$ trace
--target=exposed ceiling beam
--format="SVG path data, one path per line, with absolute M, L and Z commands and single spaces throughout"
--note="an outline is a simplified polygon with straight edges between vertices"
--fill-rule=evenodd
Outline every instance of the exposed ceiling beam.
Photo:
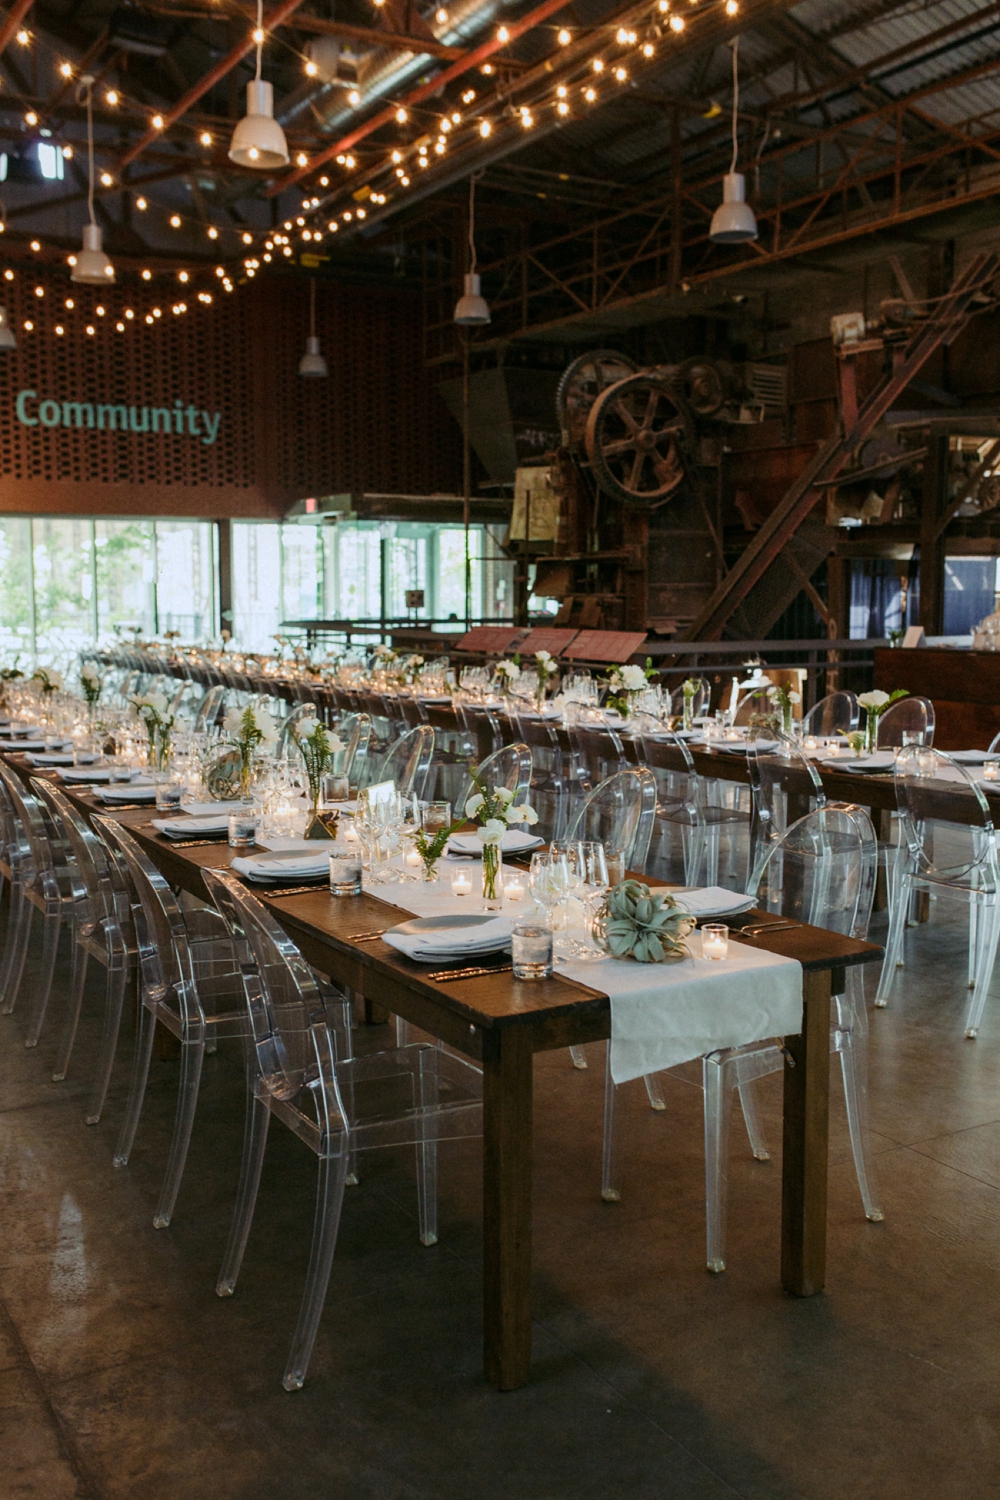
M 252 51 L 255 45 L 252 34 L 247 34 L 246 38 L 233 47 L 218 63 L 184 94 L 177 103 L 162 114 L 163 126 L 160 130 L 150 127 L 140 139 L 121 158 L 121 167 L 127 166 L 177 121 L 202 97 L 233 69 Z M 301 4 L 303 0 L 282 0 L 281 4 L 263 19 L 265 32 L 273 31 Z

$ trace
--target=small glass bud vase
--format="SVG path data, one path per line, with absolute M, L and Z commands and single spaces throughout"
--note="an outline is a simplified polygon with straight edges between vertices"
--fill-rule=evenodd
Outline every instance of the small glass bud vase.
M 874 753 L 877 747 L 878 715 L 870 708 L 866 713 L 865 736 L 865 753 Z
M 493 844 L 484 845 L 482 863 L 483 911 L 500 911 L 503 905 L 503 885 L 500 877 L 501 863 L 500 846 Z
M 787 737 L 792 737 L 794 734 L 795 722 L 793 705 L 789 703 L 782 705 L 781 713 L 782 715 L 782 733 Z
M 694 718 L 693 711 L 693 697 L 684 694 L 682 705 L 682 730 L 687 731 L 692 731 Z

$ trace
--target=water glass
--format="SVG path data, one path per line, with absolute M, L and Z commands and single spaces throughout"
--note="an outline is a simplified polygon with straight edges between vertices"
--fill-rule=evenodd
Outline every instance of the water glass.
M 175 812 L 179 811 L 182 798 L 185 788 L 183 783 L 179 780 L 172 778 L 168 779 L 157 779 L 155 787 L 155 805 L 158 812 Z
M 356 896 L 362 893 L 362 858 L 360 848 L 355 844 L 335 843 L 329 854 L 330 868 L 330 891 L 333 896 Z
M 443 829 L 448 828 L 452 821 L 452 810 L 450 802 L 444 801 L 432 801 L 423 805 L 421 815 L 421 826 L 425 834 L 432 838 Z
M 624 853 L 605 848 L 605 862 L 607 874 L 607 883 L 609 887 L 613 887 L 625 880 L 627 871 Z
M 328 773 L 322 777 L 322 803 L 328 806 L 348 801 L 350 794 L 349 777 L 342 773 Z
M 538 980 L 551 977 L 553 970 L 553 934 L 551 929 L 536 923 L 523 922 L 515 925 L 512 934 L 512 965 L 514 978 L 521 980 Z
M 921 746 L 924 742 L 924 732 L 920 730 L 903 730 L 901 733 L 901 748 L 906 748 L 914 746 Z
M 254 846 L 261 821 L 260 808 L 256 805 L 239 807 L 228 814 L 228 843 L 231 848 L 245 850 Z

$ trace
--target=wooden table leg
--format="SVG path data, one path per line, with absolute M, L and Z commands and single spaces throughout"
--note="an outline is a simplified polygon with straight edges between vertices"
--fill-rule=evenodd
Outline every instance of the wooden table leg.
M 532 1123 L 533 1051 L 531 1027 L 515 1025 L 484 1031 L 484 1370 L 487 1381 L 502 1391 L 525 1385 L 530 1377 L 531 1341 L 530 1281 L 531 1277 Z
M 823 971 L 804 974 L 804 1011 L 802 1035 L 784 1039 L 796 1066 L 785 1063 L 784 1087 L 782 1217 L 782 1288 L 797 1296 L 812 1296 L 824 1288 L 826 1249 L 831 973 Z

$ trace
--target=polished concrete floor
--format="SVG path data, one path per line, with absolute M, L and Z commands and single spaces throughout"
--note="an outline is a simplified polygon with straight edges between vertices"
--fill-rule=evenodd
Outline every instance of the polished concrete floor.
M 962 1039 L 964 926 L 939 904 L 929 924 L 909 936 L 910 963 L 892 1008 L 872 1015 L 872 1110 L 885 1223 L 869 1224 L 862 1215 L 834 1083 L 828 1293 L 800 1302 L 778 1291 L 779 1164 L 752 1161 L 738 1117 L 734 1120 L 729 1271 L 717 1278 L 704 1271 L 700 1098 L 696 1088 L 669 1080 L 665 1114 L 650 1111 L 641 1084 L 626 1088 L 629 1168 L 620 1205 L 599 1201 L 600 1048 L 583 1073 L 561 1053 L 540 1058 L 537 1073 L 533 1383 L 499 1396 L 481 1379 L 479 1143 L 443 1147 L 440 1244 L 427 1250 L 418 1243 L 410 1154 L 373 1155 L 359 1187 L 349 1191 L 323 1325 L 305 1389 L 290 1396 L 279 1385 L 301 1288 L 310 1233 L 314 1164 L 307 1151 L 276 1126 L 243 1276 L 235 1298 L 221 1302 L 212 1290 L 232 1205 L 242 1123 L 240 1071 L 228 1056 L 209 1059 L 188 1169 L 171 1229 L 156 1232 L 150 1222 L 171 1125 L 177 1065 L 157 1061 L 132 1163 L 122 1172 L 110 1165 L 131 1050 L 126 1039 L 104 1121 L 86 1129 L 81 1106 L 96 1041 L 96 990 L 68 1081 L 50 1082 L 55 1025 L 27 1052 L 19 1016 L 0 1020 L 0 1498 L 41 1500 L 583 1500 L 980 1500 L 999 1491 L 1000 998 L 993 1000 L 978 1041 Z M 777 1159 L 780 1080 L 764 1087 L 766 1118 Z

